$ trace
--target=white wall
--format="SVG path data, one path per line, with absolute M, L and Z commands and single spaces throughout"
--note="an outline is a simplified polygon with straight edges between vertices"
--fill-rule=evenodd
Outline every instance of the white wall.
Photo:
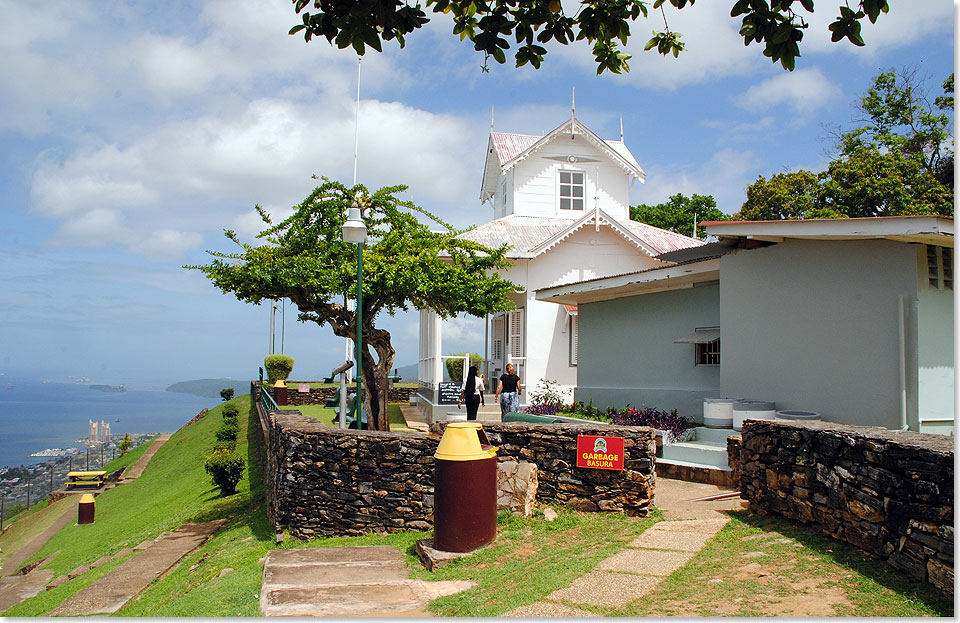
M 954 410 L 954 304 L 953 291 L 935 289 L 921 279 L 918 297 L 918 378 L 919 421 L 922 432 L 949 432 L 953 430 Z
M 907 300 L 907 422 L 915 421 L 917 400 L 916 317 L 912 312 L 918 285 L 916 245 L 887 241 L 819 241 L 789 240 L 769 247 L 733 253 L 721 258 L 721 392 L 725 396 L 776 401 L 778 408 L 819 411 L 825 421 L 900 428 L 899 295 Z
M 628 174 L 582 137 L 577 135 L 572 141 L 567 137 L 559 138 L 516 165 L 507 173 L 508 195 L 507 205 L 501 208 L 502 201 L 499 190 L 495 205 L 495 218 L 512 213 L 536 216 L 557 216 L 574 219 L 579 218 L 594 208 L 596 195 L 601 208 L 613 217 L 626 220 L 629 216 Z M 559 174 L 561 170 L 581 171 L 585 173 L 585 206 L 583 211 L 559 210 Z M 559 162 L 547 158 L 568 156 L 599 159 L 599 162 Z

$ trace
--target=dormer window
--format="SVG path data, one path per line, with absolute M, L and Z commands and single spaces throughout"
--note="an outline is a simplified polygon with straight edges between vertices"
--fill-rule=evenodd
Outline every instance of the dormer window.
M 584 210 L 584 173 L 575 171 L 559 171 L 560 191 L 559 193 L 561 210 Z

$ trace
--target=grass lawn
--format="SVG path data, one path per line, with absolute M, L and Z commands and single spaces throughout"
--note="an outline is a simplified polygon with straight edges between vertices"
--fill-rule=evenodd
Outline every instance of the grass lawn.
M 671 575 L 652 592 L 621 610 L 592 609 L 599 615 L 625 617 L 714 617 L 719 616 L 786 617 L 910 617 L 953 616 L 953 604 L 928 584 L 909 580 L 856 548 L 830 539 L 815 530 L 775 516 L 765 517 L 743 511 L 732 513 L 732 521 L 684 567 Z
M 280 408 L 283 410 L 295 410 L 300 411 L 303 415 L 316 418 L 328 426 L 335 427 L 339 427 L 339 422 L 334 408 L 328 408 L 321 405 L 303 405 L 297 406 L 289 405 Z M 390 403 L 388 406 L 388 413 L 391 430 L 392 432 L 413 430 L 406 427 L 406 423 L 400 411 L 400 403 Z
M 226 526 L 116 614 L 120 616 L 258 617 L 263 558 L 270 549 L 359 545 L 391 545 L 404 554 L 412 577 L 427 580 L 471 579 L 479 585 L 466 592 L 434 600 L 429 607 L 440 616 L 496 616 L 541 599 L 594 568 L 599 561 L 615 553 L 660 518 L 657 514 L 641 519 L 614 513 L 582 513 L 558 507 L 559 519 L 548 523 L 540 515 L 526 520 L 502 513 L 498 519 L 498 536 L 492 544 L 431 574 L 424 570 L 414 554 L 415 542 L 432 534 L 418 531 L 358 537 L 318 538 L 303 542 L 288 537 L 278 544 L 267 516 L 248 395 L 234 399 L 244 415 L 237 451 L 247 459 L 248 470 L 235 495 L 223 499 L 203 469 L 202 460 L 211 447 L 220 420 L 221 404 L 175 435 L 158 451 L 140 479 L 100 494 L 97 499 L 96 523 L 84 526 L 67 525 L 33 559 L 60 552 L 45 565 L 61 574 L 188 522 L 227 518 Z M 690 563 L 664 580 L 652 593 L 619 611 L 587 608 L 602 616 L 953 616 L 952 604 L 926 585 L 906 581 L 877 562 L 865 559 L 858 551 L 782 519 L 755 516 L 736 512 L 733 519 Z M 4 616 L 42 616 L 123 561 L 118 559 L 5 611 Z M 44 521 L 41 507 L 22 526 Z M 26 538 L 8 533 L 1 538 Z

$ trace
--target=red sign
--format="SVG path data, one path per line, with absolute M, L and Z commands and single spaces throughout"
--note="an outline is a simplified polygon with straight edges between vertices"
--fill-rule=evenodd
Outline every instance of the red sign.
M 578 435 L 577 442 L 577 457 L 576 466 L 582 468 L 616 470 L 624 470 L 624 439 L 619 437 L 607 437 L 587 435 Z

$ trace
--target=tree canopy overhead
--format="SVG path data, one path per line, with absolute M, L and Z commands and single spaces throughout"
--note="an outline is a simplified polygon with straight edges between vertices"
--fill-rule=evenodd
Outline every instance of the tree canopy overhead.
M 836 155 L 823 172 L 800 171 L 776 174 L 767 179 L 763 175 L 747 188 L 747 199 L 735 218 L 749 220 L 885 216 L 930 214 L 954 215 L 954 159 L 949 112 L 953 106 L 953 73 L 942 84 L 944 95 L 929 101 L 914 69 L 880 73 L 857 104 L 862 114 L 855 128 L 836 135 Z
M 686 48 L 681 34 L 670 29 L 665 8 L 691 10 L 696 0 L 581 0 L 574 15 L 566 15 L 560 0 L 425 0 L 425 6 L 435 14 L 448 14 L 454 19 L 453 34 L 471 41 L 475 50 L 484 54 L 484 71 L 490 57 L 503 65 L 514 38 L 516 47 L 514 55 L 517 68 L 526 64 L 539 68 L 547 51 L 544 45 L 552 41 L 564 45 L 583 39 L 592 45 L 598 74 L 608 70 L 614 73 L 628 72 L 630 55 L 620 49 L 632 35 L 630 26 L 640 18 L 662 21 L 663 28 L 654 30 L 644 50 L 656 49 L 660 54 L 677 56 Z M 396 40 L 400 47 L 405 46 L 405 37 L 430 21 L 421 3 L 411 4 L 405 0 L 292 0 L 297 14 L 301 14 L 302 22 L 292 27 L 289 34 L 302 32 L 306 41 L 321 36 L 342 49 L 352 46 L 358 54 L 363 55 L 367 46 L 381 52 L 383 42 Z M 746 46 L 755 43 L 763 45 L 763 54 L 786 69 L 793 71 L 807 24 L 805 16 L 814 12 L 814 0 L 735 0 L 729 14 L 741 22 L 740 34 Z M 845 40 L 857 46 L 866 45 L 860 33 L 863 18 L 875 23 L 880 14 L 889 12 L 888 0 L 846 0 L 839 4 L 837 18 L 829 27 L 834 42 Z
M 361 184 L 350 188 L 326 178 L 286 219 L 276 225 L 260 206 L 256 207 L 267 227 L 256 236 L 263 243 L 255 245 L 242 242 L 234 231 L 226 230 L 224 234 L 240 248 L 234 253 L 208 251 L 214 258 L 210 264 L 186 267 L 202 271 L 218 288 L 244 302 L 257 304 L 264 299 L 289 298 L 299 309 L 299 320 L 330 326 L 337 337 L 356 339 L 356 311 L 345 306 L 345 295 L 355 296 L 357 284 L 357 245 L 343 242 L 341 230 L 349 207 L 357 201 L 368 232 L 363 254 L 362 283 L 362 330 L 364 398 L 372 430 L 389 430 L 387 414 L 380 411 L 379 388 L 374 380 L 388 377 L 395 354 L 389 332 L 375 325 L 380 313 L 430 308 L 446 319 L 462 312 L 479 316 L 513 308 L 506 295 L 517 287 L 493 271 L 510 266 L 504 257 L 506 247 L 492 249 L 455 237 L 459 232 L 410 202 L 399 200 L 396 196 L 405 186 L 385 187 L 371 194 Z M 417 213 L 444 227 L 444 232 L 434 232 L 417 220 Z

